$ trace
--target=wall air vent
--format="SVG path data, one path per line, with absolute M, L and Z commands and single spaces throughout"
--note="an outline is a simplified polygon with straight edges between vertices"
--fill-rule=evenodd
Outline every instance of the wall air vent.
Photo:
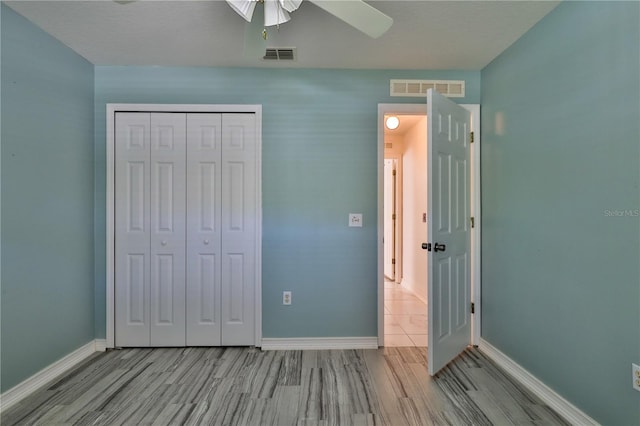
M 271 60 L 280 61 L 284 60 L 287 61 L 291 61 L 295 60 L 296 54 L 296 48 L 267 48 L 263 57 L 263 60 Z
M 392 79 L 390 82 L 390 96 L 395 97 L 424 97 L 428 89 L 434 89 L 444 96 L 455 98 L 461 98 L 465 96 L 465 80 L 406 80 Z

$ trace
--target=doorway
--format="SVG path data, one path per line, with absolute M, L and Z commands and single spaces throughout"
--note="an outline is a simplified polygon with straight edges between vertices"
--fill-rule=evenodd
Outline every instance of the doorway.
M 384 239 L 384 324 L 385 346 L 412 346 L 423 347 L 427 346 L 427 280 L 425 254 L 419 247 L 426 231 L 426 169 L 427 130 L 425 113 L 417 114 L 403 114 L 389 113 L 384 115 Z
M 475 225 L 470 234 L 471 243 L 470 262 L 470 299 L 474 305 L 475 312 L 471 317 L 471 329 L 470 344 L 477 345 L 480 339 L 481 317 L 481 311 L 480 296 L 481 292 L 480 271 L 480 242 L 481 228 L 480 219 L 481 215 L 480 206 L 480 171 L 479 167 L 480 155 L 480 106 L 476 104 L 461 104 L 460 106 L 468 110 L 471 114 L 470 130 L 475 134 L 475 141 L 470 146 L 470 215 L 475 218 Z M 390 287 L 390 283 L 384 277 L 384 187 L 385 132 L 384 115 L 416 115 L 427 116 L 427 103 L 418 104 L 378 104 L 378 111 L 378 242 L 378 346 L 386 346 L 385 333 L 385 287 Z M 404 278 L 407 259 L 407 253 L 402 253 L 399 267 L 403 271 L 400 276 Z M 423 235 L 416 236 L 420 239 L 426 239 L 426 230 Z M 417 243 L 419 247 L 424 240 Z M 399 164 L 400 169 L 405 165 Z M 406 231 L 401 233 L 406 236 Z M 393 288 L 398 288 L 396 283 Z

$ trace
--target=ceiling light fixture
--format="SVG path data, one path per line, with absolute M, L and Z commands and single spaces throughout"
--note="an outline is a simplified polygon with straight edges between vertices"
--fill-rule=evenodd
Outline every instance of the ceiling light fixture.
M 390 116 L 386 118 L 385 123 L 386 127 L 390 130 L 394 130 L 398 128 L 400 123 L 399 118 L 395 116 Z

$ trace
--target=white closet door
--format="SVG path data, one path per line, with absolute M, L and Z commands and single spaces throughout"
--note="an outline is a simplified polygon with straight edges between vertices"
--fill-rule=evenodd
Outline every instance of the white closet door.
M 150 342 L 149 326 L 150 256 L 150 215 L 149 206 L 150 192 L 149 188 L 150 176 L 150 115 L 146 113 L 117 113 L 115 120 L 116 145 L 115 150 L 115 294 L 115 346 L 148 346 Z
M 186 113 L 152 113 L 151 118 L 151 191 L 150 195 L 151 217 L 151 268 L 150 305 L 151 309 L 150 346 L 185 346 L 185 289 L 186 271 L 185 267 L 186 233 Z
M 187 315 L 186 346 L 219 346 L 221 342 L 221 290 L 220 285 L 221 271 L 220 266 L 221 260 L 221 190 L 222 122 L 220 114 L 190 114 L 187 118 L 187 209 L 189 213 L 187 217 Z
M 224 114 L 222 118 L 222 203 L 221 229 L 222 251 L 222 325 L 222 345 L 254 345 L 254 328 L 255 306 L 254 296 L 255 280 L 255 220 L 257 211 L 256 198 L 256 139 L 255 118 L 254 114 Z

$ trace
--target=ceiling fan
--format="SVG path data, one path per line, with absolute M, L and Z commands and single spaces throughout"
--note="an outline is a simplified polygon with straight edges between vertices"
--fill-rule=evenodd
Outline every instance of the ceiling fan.
M 393 19 L 361 0 L 307 0 L 369 36 L 373 38 L 378 38 L 388 30 L 393 23 Z M 289 14 L 299 8 L 303 0 L 226 0 L 230 7 L 247 21 L 251 23 L 256 4 L 264 4 L 264 23 L 263 38 L 266 38 L 266 28 L 279 25 L 287 22 L 291 19 Z M 131 3 L 137 0 L 112 0 L 121 5 Z
M 303 0 L 226 0 L 229 6 L 249 23 L 245 28 L 244 43 L 244 55 L 248 58 L 264 57 L 267 40 L 267 27 L 274 27 L 279 28 L 280 24 L 288 22 L 291 18 L 289 14 L 299 8 Z M 384 34 L 393 24 L 392 18 L 361 0 L 307 0 L 310 2 L 367 35 L 373 38 L 377 38 Z M 126 4 L 135 2 L 138 0 L 112 0 L 117 3 Z M 256 4 L 264 5 L 256 10 Z
M 391 27 L 393 19 L 361 0 L 307 0 L 369 36 L 377 39 Z M 303 0 L 226 0 L 233 10 L 243 17 L 247 22 L 251 22 L 257 2 L 264 5 L 264 25 L 263 38 L 266 38 L 266 28 L 279 25 L 287 22 L 291 19 L 289 13 L 293 12 L 299 8 Z

